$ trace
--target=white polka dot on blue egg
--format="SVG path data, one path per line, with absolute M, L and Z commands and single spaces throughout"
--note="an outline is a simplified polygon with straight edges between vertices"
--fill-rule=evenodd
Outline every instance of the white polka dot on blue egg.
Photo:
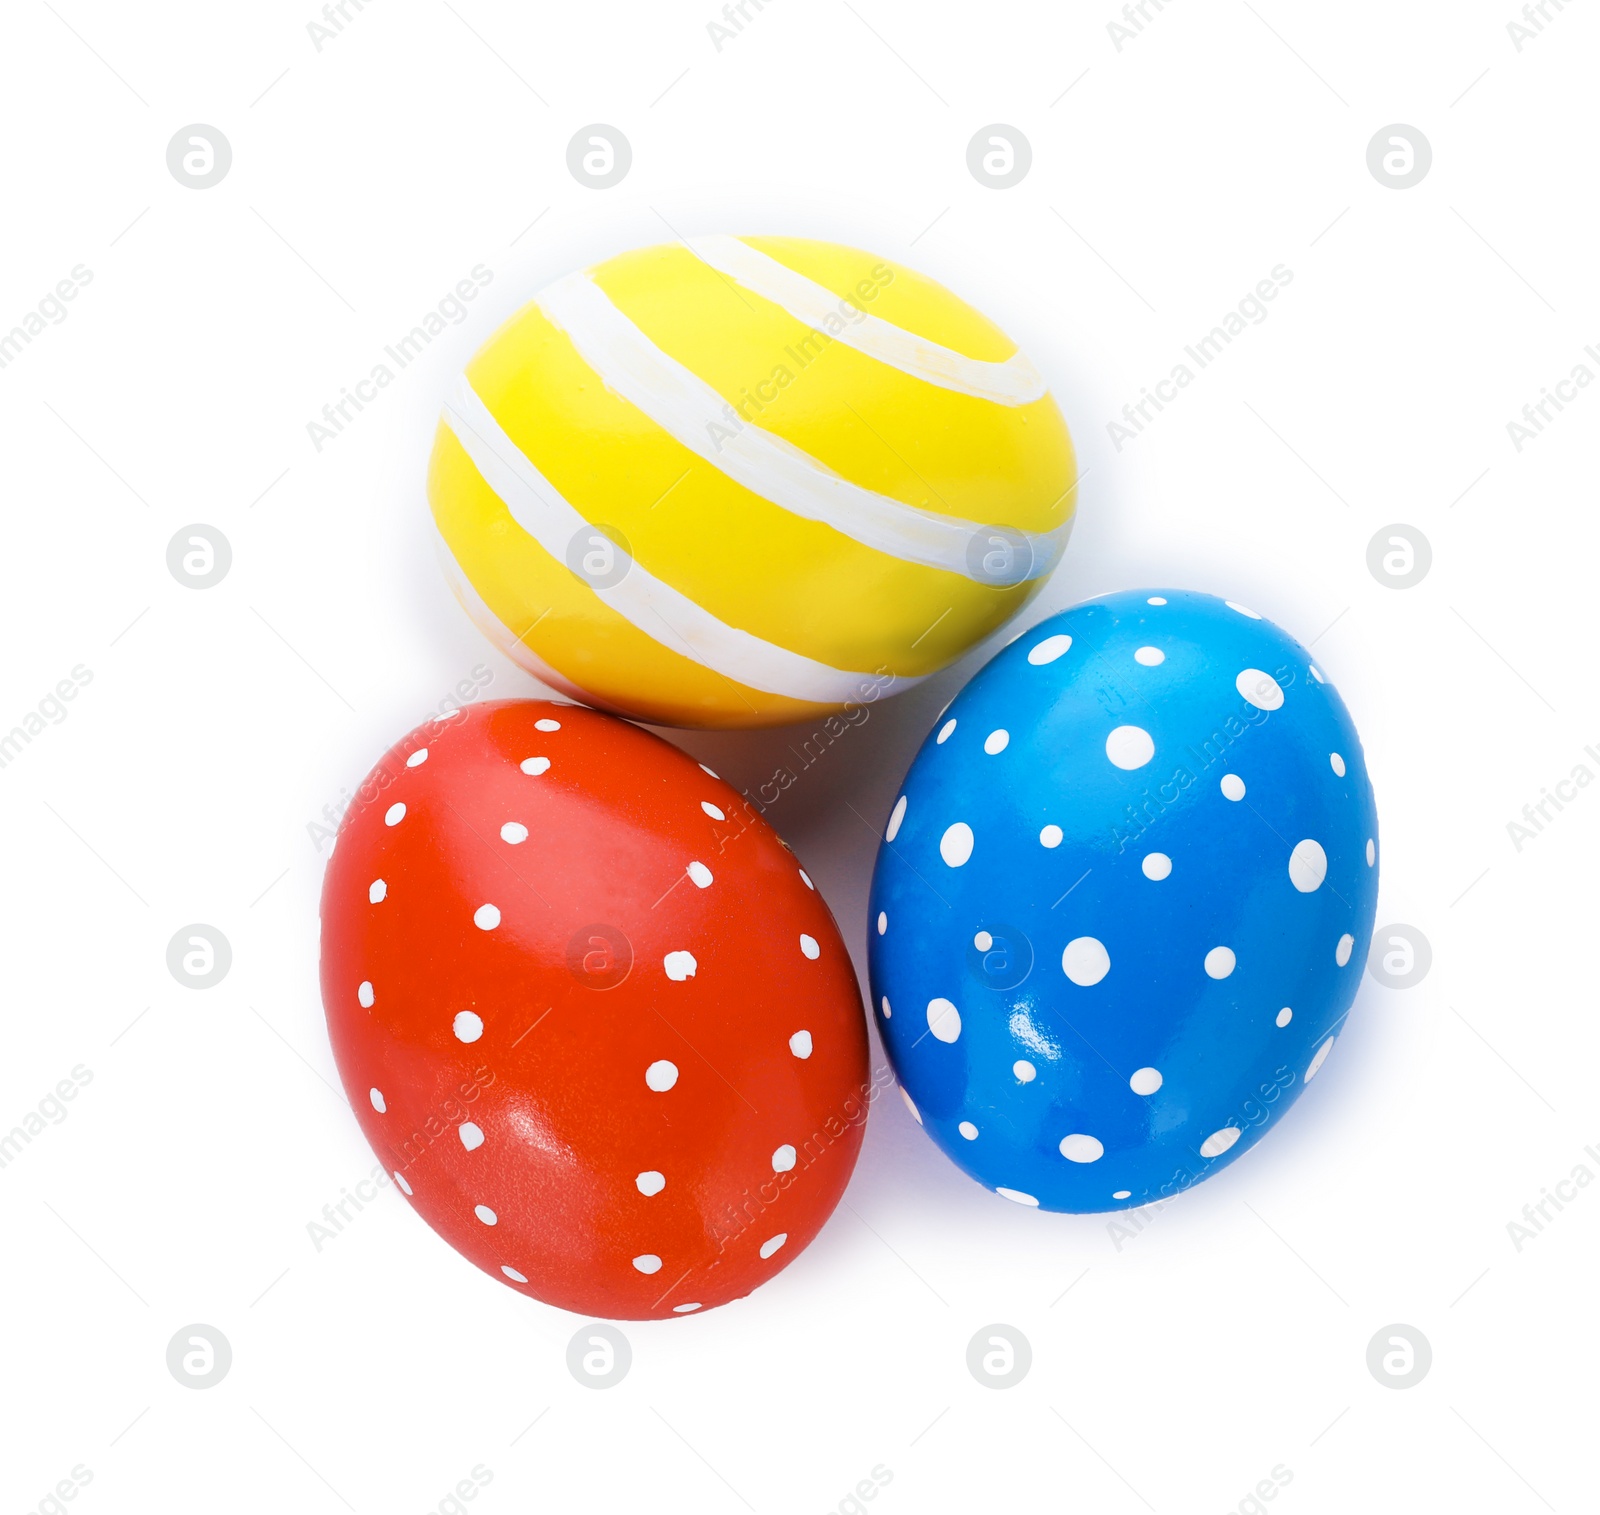
M 1132 1208 L 1170 1197 L 1242 1157 L 1282 1116 L 1336 1048 L 1370 945 L 1378 887 L 1376 810 L 1361 742 L 1341 698 L 1303 646 L 1253 611 L 1211 595 L 1157 588 L 1108 595 L 1057 614 L 1016 638 L 964 687 L 918 753 L 895 800 L 873 877 L 868 919 L 893 921 L 893 931 L 869 933 L 870 976 L 881 1036 L 910 1108 L 951 1160 L 996 1194 L 1048 1210 L 1082 1213 Z M 928 1010 L 889 1019 L 888 1004 Z

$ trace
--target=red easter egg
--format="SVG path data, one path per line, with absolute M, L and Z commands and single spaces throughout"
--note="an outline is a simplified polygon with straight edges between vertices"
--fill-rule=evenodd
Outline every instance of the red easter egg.
M 859 1152 L 870 1094 L 866 1034 L 855 973 L 829 910 L 787 847 L 736 791 L 668 743 L 619 719 L 565 704 L 516 699 L 479 704 L 418 728 L 391 749 L 367 778 L 342 823 L 323 883 L 321 985 L 335 1061 L 364 1133 L 410 1203 L 443 1238 L 488 1274 L 546 1302 L 589 1315 L 649 1319 L 689 1313 L 742 1297 L 794 1259 L 835 1209 Z

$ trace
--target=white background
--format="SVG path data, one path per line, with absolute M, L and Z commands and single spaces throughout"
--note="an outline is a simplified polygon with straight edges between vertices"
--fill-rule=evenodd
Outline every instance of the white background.
M 1600 793 L 1589 788 L 1517 851 L 1506 825 L 1600 744 L 1592 622 L 1597 393 L 1587 390 L 1519 454 L 1505 426 L 1596 343 L 1593 82 L 1600 13 L 1571 4 L 1517 51 L 1511 1 L 1173 0 L 1117 51 L 1112 4 L 941 6 L 905 0 L 774 0 L 718 52 L 710 0 L 529 7 L 495 0 L 373 0 L 317 52 L 303 4 L 7 0 L 0 42 L 0 331 L 82 263 L 94 280 L 0 376 L 5 534 L 0 731 L 82 664 L 94 679 L 0 775 L 5 984 L 0 1133 L 81 1063 L 93 1080 L 0 1174 L 0 1505 L 21 1513 L 84 1464 L 79 1511 L 434 1511 L 476 1465 L 493 1473 L 471 1510 L 831 1511 L 879 1466 L 884 1515 L 983 1509 L 1236 1512 L 1276 1466 L 1292 1473 L 1274 1511 L 1591 1509 L 1597 1185 L 1516 1250 L 1506 1225 L 1580 1163 L 1600 1175 L 1593 876 Z M 1431 973 L 1405 992 L 1366 981 L 1335 1056 L 1281 1130 L 1117 1246 L 1105 1221 L 1018 1210 L 957 1174 L 893 1099 L 877 1106 L 846 1201 L 814 1246 L 755 1296 L 701 1318 L 629 1326 L 633 1371 L 604 1393 L 579 1386 L 564 1364 L 577 1319 L 533 1304 L 462 1263 L 389 1189 L 319 1253 L 306 1226 L 374 1165 L 337 1087 L 316 987 L 315 908 L 323 860 L 307 828 L 480 663 L 487 698 L 536 692 L 465 620 L 432 565 L 421 484 L 441 394 L 474 348 L 545 280 L 631 245 L 720 230 L 800 233 L 857 243 L 939 277 L 1014 334 L 1049 377 L 1082 452 L 1081 518 L 1063 566 L 1027 616 L 1122 586 L 1180 584 L 1244 600 L 1313 646 L 1362 729 L 1383 821 L 1381 925 L 1407 922 L 1432 942 Z M 980 649 L 835 745 L 770 814 L 820 884 L 859 957 L 875 835 L 932 715 L 992 649 Z M 305 426 L 480 262 L 494 279 L 457 325 L 320 454 Z M 1295 275 L 1269 314 L 1120 453 L 1106 425 L 1279 263 Z M 792 762 L 783 731 L 677 739 L 741 785 Z M 564 167 L 568 138 L 593 121 L 625 132 L 635 163 L 615 189 L 581 188 Z M 164 966 L 167 940 L 190 921 L 225 932 L 235 961 L 219 987 L 189 991 Z M 166 143 L 192 121 L 221 128 L 235 156 L 222 184 L 194 192 L 168 174 Z M 968 174 L 966 143 L 991 121 L 1021 129 L 1035 156 L 1025 181 L 995 192 Z M 185 1389 L 166 1370 L 167 1341 L 192 1321 L 226 1334 L 234 1366 L 215 1389 Z M 1427 179 L 1397 192 L 1368 173 L 1367 142 L 1393 121 L 1421 128 L 1435 151 Z M 1367 542 L 1394 521 L 1427 535 L 1434 567 L 1415 589 L 1388 589 L 1367 570 Z M 1028 1336 L 1033 1370 L 1003 1393 L 968 1374 L 966 1343 L 994 1321 Z M 205 592 L 175 582 L 166 543 L 194 521 L 228 536 L 232 572 Z M 1396 1321 L 1432 1342 L 1432 1372 L 1404 1392 L 1374 1381 L 1366 1344 Z

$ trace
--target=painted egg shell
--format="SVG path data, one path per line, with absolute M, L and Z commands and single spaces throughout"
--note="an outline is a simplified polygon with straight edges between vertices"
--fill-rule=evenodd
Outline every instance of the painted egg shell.
M 1377 891 L 1377 817 L 1360 741 L 1345 706 L 1302 646 L 1250 610 L 1210 596 L 1168 589 L 1113 594 L 1063 612 L 1026 631 L 978 673 L 943 714 L 913 763 L 890 816 L 873 881 L 869 932 L 871 987 L 885 1046 L 915 1116 L 957 1165 L 1000 1195 L 1025 1205 L 1081 1213 L 1137 1206 L 1177 1193 L 1233 1161 L 1277 1121 L 1323 1065 L 1356 992 L 1370 941 Z
M 956 295 L 904 265 L 855 248 L 801 238 L 704 236 L 628 251 L 547 285 L 484 344 L 447 395 L 427 484 L 443 567 L 466 611 L 507 656 L 567 696 L 628 716 L 678 726 L 750 727 L 818 719 L 918 681 L 958 658 L 1026 605 L 1061 555 L 1073 515 L 1076 466 L 1067 427 L 1042 375 L 1001 330 Z
M 404 1197 L 443 1238 L 491 1276 L 543 1301 L 590 1315 L 640 1319 L 692 1313 L 746 1294 L 795 1259 L 834 1210 L 859 1152 L 868 1100 L 866 1034 L 855 973 L 828 909 L 790 851 L 732 788 L 661 739 L 607 715 L 538 700 L 482 703 L 418 728 L 389 751 L 363 783 L 342 825 L 323 881 L 321 987 L 336 1064 L 365 1135 Z

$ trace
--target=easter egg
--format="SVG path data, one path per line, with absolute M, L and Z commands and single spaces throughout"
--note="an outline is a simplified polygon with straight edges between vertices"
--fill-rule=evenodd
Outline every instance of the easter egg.
M 339 829 L 321 897 L 321 985 L 334 1058 L 361 1129 L 404 1199 L 452 1246 L 494 1279 L 548 1303 L 596 1317 L 657 1318 L 693 1313 L 744 1295 L 794 1260 L 834 1210 L 859 1152 L 868 1100 L 866 1033 L 855 974 L 827 906 L 786 845 L 732 788 L 663 740 L 610 716 L 562 704 L 515 699 L 474 705 L 419 727 L 390 749 L 361 786 Z
M 1069 433 L 1041 375 L 998 328 L 942 286 L 891 260 L 837 244 L 792 238 L 712 236 L 631 251 L 553 282 L 487 340 L 449 392 L 437 431 L 427 484 L 443 567 L 466 611 L 506 654 L 563 695 L 662 725 L 758 727 L 826 716 L 903 688 L 947 665 L 1024 606 L 1060 556 L 1074 510 L 1075 464 Z
M 1138 1206 L 1175 1195 L 1239 1158 L 1277 1122 L 1324 1065 L 1353 1001 L 1370 943 L 1377 892 L 1377 816 L 1361 744 L 1345 705 L 1303 646 L 1243 605 L 1169 588 L 1112 594 L 1069 609 L 1025 631 L 965 685 L 919 750 L 889 817 L 872 882 L 869 934 L 871 988 L 883 1041 L 912 1113 L 953 1162 L 998 1194 L 1021 1205 L 1082 1213 Z

